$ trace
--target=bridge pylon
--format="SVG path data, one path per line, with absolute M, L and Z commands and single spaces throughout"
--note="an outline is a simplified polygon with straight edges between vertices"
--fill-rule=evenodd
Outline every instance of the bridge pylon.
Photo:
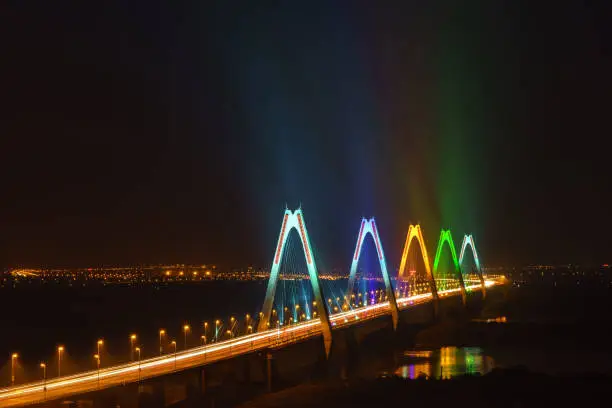
M 296 230 L 300 238 L 302 245 L 312 287 L 316 302 L 317 311 L 321 324 L 325 347 L 326 357 L 330 353 L 332 341 L 331 327 L 327 310 L 319 280 L 318 273 L 312 249 L 308 235 L 301 208 L 292 211 L 286 208 L 278 241 L 274 255 L 265 297 L 258 326 L 258 331 L 263 331 L 269 329 L 269 323 L 277 285 L 282 257 L 286 244 L 288 236 L 292 229 Z
M 387 267 L 381 240 L 379 236 L 374 217 L 369 219 L 362 218 L 359 233 L 355 250 L 351 265 L 347 290 L 346 295 L 349 303 L 352 294 L 358 263 L 366 236 L 370 235 L 374 241 L 376 248 L 382 276 L 385 284 L 386 296 L 389 302 L 393 323 L 394 331 L 397 327 L 399 316 L 395 294 L 388 274 Z
M 463 267 L 463 263 L 466 250 L 468 246 L 471 248 L 474 261 L 476 268 L 477 274 L 479 278 L 481 284 L 481 288 L 483 300 L 486 298 L 486 287 L 482 270 L 476 248 L 473 236 L 470 234 L 465 234 L 462 243 L 459 258 L 459 265 Z
M 415 225 L 410 225 L 408 231 L 398 272 L 398 281 L 405 276 L 406 271 L 406 266 L 409 254 L 410 247 L 415 240 L 419 245 L 427 276 L 429 283 L 435 310 L 437 315 L 438 302 L 439 300 L 436 283 L 432 271 L 432 265 L 429 258 L 422 231 L 419 223 Z
M 443 229 L 441 231 L 435 258 L 433 266 L 433 271 L 434 279 L 438 274 L 438 268 L 443 248 L 445 243 L 449 246 L 453 263 L 455 273 L 457 276 L 459 281 L 461 294 L 462 298 L 462 302 L 465 307 L 467 299 L 466 291 L 460 264 L 457 257 L 455 248 L 450 229 L 447 230 Z

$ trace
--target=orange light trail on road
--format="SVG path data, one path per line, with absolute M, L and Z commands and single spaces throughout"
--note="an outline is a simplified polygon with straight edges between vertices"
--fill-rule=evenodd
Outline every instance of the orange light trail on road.
M 0 390 L 0 406 L 14 406 L 31 404 L 42 401 L 45 385 L 47 394 L 53 390 L 80 384 L 91 383 L 91 388 L 86 390 L 80 390 L 74 394 L 79 394 L 98 389 L 98 374 L 100 379 L 119 377 L 138 372 L 140 367 L 142 378 L 154 377 L 173 372 L 175 362 L 229 350 L 229 356 L 220 355 L 218 359 L 211 356 L 209 362 L 195 361 L 192 366 L 198 366 L 273 345 L 273 339 L 296 342 L 321 334 L 321 322 L 317 320 L 311 320 L 281 328 L 274 328 L 262 332 L 244 335 L 240 337 L 209 345 L 200 346 L 173 354 L 156 357 L 136 362 L 81 373 L 73 375 L 6 388 Z M 376 318 L 386 314 L 389 309 L 389 301 L 380 303 L 330 315 L 330 321 L 333 326 L 338 327 L 353 324 L 362 320 Z M 397 299 L 398 306 L 404 309 L 431 300 L 431 292 Z M 168 364 L 168 369 L 160 373 L 150 373 L 148 376 L 146 370 Z M 39 398 L 34 395 L 27 401 L 11 403 L 10 399 L 23 397 L 27 395 L 40 393 Z M 249 344 L 254 345 L 247 350 L 241 350 L 235 354 L 230 349 Z M 460 288 L 439 291 L 440 295 L 448 295 L 460 292 Z M 486 280 L 485 285 L 489 287 L 502 283 L 494 280 Z M 298 339 L 287 339 L 293 333 L 305 334 Z M 474 284 L 465 288 L 478 288 L 481 284 Z M 116 386 L 115 382 L 102 388 Z M 66 395 L 70 395 L 70 390 L 66 390 Z M 180 367 L 184 369 L 189 367 Z

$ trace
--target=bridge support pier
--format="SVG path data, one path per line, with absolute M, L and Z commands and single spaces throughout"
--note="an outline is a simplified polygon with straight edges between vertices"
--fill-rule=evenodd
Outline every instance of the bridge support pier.
M 272 384 L 273 374 L 272 370 L 273 358 L 271 351 L 267 351 L 266 354 L 266 375 L 267 391 L 270 392 L 272 391 Z
M 243 358 L 242 359 L 242 381 L 247 384 L 250 384 L 252 380 L 251 371 L 251 362 L 248 356 Z
M 331 350 L 329 355 L 320 354 L 317 358 L 315 365 L 311 374 L 311 378 L 324 381 L 328 379 L 340 379 L 345 381 L 351 378 L 355 372 L 359 364 L 359 350 L 358 352 L 359 343 L 356 332 L 353 328 L 348 328 L 334 333 L 334 338 Z
M 147 408 L 163 408 L 165 405 L 165 392 L 163 384 L 154 384 L 152 385 L 140 385 L 138 388 L 138 407 Z
M 202 395 L 206 394 L 207 384 L 206 368 L 202 367 L 199 371 L 199 379 L 200 391 Z
M 436 322 L 439 319 L 440 315 L 440 300 L 437 298 L 432 301 L 433 308 L 432 306 L 433 313 L 432 320 L 432 321 Z

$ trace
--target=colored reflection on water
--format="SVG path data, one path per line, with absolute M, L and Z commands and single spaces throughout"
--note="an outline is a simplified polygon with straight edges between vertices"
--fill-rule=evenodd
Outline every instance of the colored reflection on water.
M 468 375 L 483 375 L 492 370 L 495 366 L 494 360 L 489 356 L 484 355 L 482 349 L 478 347 L 444 347 L 438 350 L 408 350 L 404 352 L 404 358 L 406 362 L 399 367 L 394 373 L 398 376 L 407 379 L 427 378 L 448 379 L 455 376 Z

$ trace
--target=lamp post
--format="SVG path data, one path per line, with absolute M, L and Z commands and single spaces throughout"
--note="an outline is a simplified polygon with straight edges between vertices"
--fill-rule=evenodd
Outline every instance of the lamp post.
M 14 385 L 15 383 L 15 371 L 16 361 L 18 357 L 18 355 L 17 353 L 13 353 L 11 356 L 11 385 Z
M 176 371 L 176 353 L 177 355 L 176 341 L 173 340 L 170 344 L 174 347 L 174 368 Z
M 100 351 L 101 345 L 102 347 L 104 343 L 103 339 L 99 339 L 97 342 L 97 355 L 100 356 L 101 354 L 101 349 Z
M 164 329 L 160 329 L 159 332 L 159 349 L 160 357 L 163 353 L 162 338 L 166 333 Z
M 201 337 L 202 342 L 202 346 L 206 345 L 206 337 L 207 336 L 203 335 Z
M 220 320 L 216 320 L 215 323 L 215 342 L 219 341 L 218 340 L 218 335 Z
M 280 341 L 280 327 L 282 323 L 279 321 L 281 320 L 277 320 L 276 325 L 277 336 L 276 339 L 277 345 Z
M 44 397 L 46 400 L 46 363 L 42 362 L 40 364 L 40 368 L 42 369 L 43 373 L 43 385 Z
M 62 346 L 58 346 L 57 350 L 58 352 L 58 377 L 62 376 L 61 375 L 61 364 L 62 356 L 64 349 L 64 347 Z
M 141 351 L 140 347 L 136 347 L 135 350 L 138 354 L 138 382 L 140 382 L 141 368 L 140 364 L 141 358 Z
M 133 361 L 134 359 L 134 343 L 137 337 L 136 334 L 131 334 L 130 337 L 130 361 Z
M 96 361 L 97 367 L 97 375 L 98 389 L 100 386 L 100 355 L 98 354 L 96 354 L 93 356 Z
M 184 338 L 184 349 L 187 349 L 187 334 L 190 329 L 190 326 L 187 324 L 183 326 Z

